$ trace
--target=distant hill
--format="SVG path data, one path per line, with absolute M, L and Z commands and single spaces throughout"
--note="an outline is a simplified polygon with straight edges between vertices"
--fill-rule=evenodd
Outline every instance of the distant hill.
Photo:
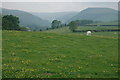
M 68 23 L 66 22 L 78 13 L 79 12 L 72 12 L 70 13 L 69 13 L 65 15 L 57 17 L 56 19 L 62 21 L 64 23 Z
M 48 13 L 40 13 L 36 12 L 32 12 L 30 13 L 41 18 L 49 21 L 50 22 L 51 22 L 56 19 L 62 21 L 63 23 L 71 18 L 77 14 L 79 12 L 62 12 Z
M 81 11 L 76 15 L 67 21 L 69 22 L 75 20 L 81 20 L 85 19 L 97 21 L 104 21 L 102 22 L 107 21 L 111 21 L 118 20 L 118 11 L 110 8 L 88 8 L 86 9 Z
M 21 27 L 22 26 L 30 27 L 32 29 L 38 29 L 36 30 L 43 29 L 47 29 L 45 28 L 50 27 L 50 23 L 46 20 L 44 20 L 34 15 L 33 15 L 30 13 L 24 11 L 16 10 L 2 9 L 2 13 L 3 15 L 7 15 L 11 14 L 15 16 L 19 17 Z

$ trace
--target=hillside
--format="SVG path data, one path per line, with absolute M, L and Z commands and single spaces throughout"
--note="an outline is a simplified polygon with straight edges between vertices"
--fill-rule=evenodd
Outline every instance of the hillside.
M 76 15 L 69 20 L 67 21 L 69 22 L 75 20 L 83 20 L 84 19 L 98 21 L 104 21 L 102 22 L 107 21 L 111 21 L 118 20 L 118 11 L 110 8 L 88 8 L 86 9 L 81 11 Z
M 66 22 L 78 13 L 79 12 L 72 12 L 70 13 L 69 13 L 65 15 L 57 17 L 56 19 L 62 21 L 62 23 L 68 23 Z
M 50 22 L 51 22 L 55 19 L 59 20 L 63 22 L 67 21 L 68 20 L 74 16 L 74 15 L 78 13 L 79 12 L 58 12 L 48 13 L 50 12 L 46 13 L 40 13 L 36 12 L 32 12 L 30 13 L 41 18 L 49 21 Z
M 3 15 L 7 15 L 11 14 L 15 16 L 19 17 L 21 27 L 22 26 L 26 26 L 31 28 L 32 29 L 39 29 L 37 30 L 41 29 L 45 29 L 50 26 L 50 23 L 46 20 L 44 20 L 27 12 L 18 10 L 14 10 L 2 9 L 2 13 Z

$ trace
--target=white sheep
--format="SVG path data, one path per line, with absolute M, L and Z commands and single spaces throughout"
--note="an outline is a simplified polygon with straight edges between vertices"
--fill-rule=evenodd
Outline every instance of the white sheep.
M 86 35 L 89 36 L 91 36 L 91 31 L 87 31 Z

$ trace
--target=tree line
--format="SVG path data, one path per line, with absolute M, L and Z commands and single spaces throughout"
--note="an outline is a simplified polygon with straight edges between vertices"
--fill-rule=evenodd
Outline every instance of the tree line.
M 20 22 L 18 17 L 11 15 L 6 15 L 2 17 L 2 30 L 14 30 L 27 31 L 31 29 L 27 27 L 21 27 L 19 24 Z M 53 20 L 51 24 L 51 28 L 46 28 L 46 30 L 59 28 L 67 26 L 69 26 L 69 29 L 74 32 L 75 28 L 76 30 L 78 26 L 84 26 L 84 25 L 93 23 L 95 21 L 89 20 L 79 20 L 71 21 L 71 22 L 67 24 L 63 24 L 61 21 L 57 20 Z M 42 31 L 42 29 L 38 30 L 41 31 Z M 34 29 L 33 31 L 35 31 Z
M 75 30 L 75 28 L 76 30 L 78 26 L 84 26 L 88 24 L 94 23 L 94 21 L 92 20 L 74 20 L 76 21 L 72 21 L 67 25 L 69 25 L 69 29 L 74 32 Z
M 24 27 L 19 25 L 20 22 L 18 17 L 11 15 L 4 15 L 6 16 L 2 16 L 2 30 L 15 30 L 24 31 L 28 31 L 30 29 L 28 27 Z

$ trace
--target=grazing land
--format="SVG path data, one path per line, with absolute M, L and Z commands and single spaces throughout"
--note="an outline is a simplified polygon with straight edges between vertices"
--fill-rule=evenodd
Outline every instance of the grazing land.
M 3 45 L 2 46 L 2 58 L 3 62 L 2 67 L 2 77 L 5 78 L 117 78 L 118 76 L 118 39 L 117 34 L 114 34 L 114 32 L 103 32 L 93 33 L 92 36 L 86 36 L 85 33 L 73 33 L 66 27 L 58 29 L 57 29 L 40 32 L 35 32 L 15 31 L 4 31 L 2 32 L 3 36 L 2 41 Z
M 54 33 L 67 34 L 81 35 L 84 35 L 85 37 L 86 33 L 84 32 L 79 32 L 71 33 L 73 32 L 69 30 L 69 27 L 61 27 L 63 28 L 49 30 L 48 30 L 44 32 Z M 88 26 L 81 26 L 76 29 L 78 30 L 106 30 L 119 29 L 119 27 L 115 26 L 102 26 L 104 27 L 100 26 L 99 27 L 95 26 L 90 26 L 92 27 Z M 97 36 L 101 37 L 99 36 L 104 37 L 109 37 L 112 38 L 110 37 L 114 38 L 118 38 L 118 36 L 119 32 L 92 32 L 92 36 Z

